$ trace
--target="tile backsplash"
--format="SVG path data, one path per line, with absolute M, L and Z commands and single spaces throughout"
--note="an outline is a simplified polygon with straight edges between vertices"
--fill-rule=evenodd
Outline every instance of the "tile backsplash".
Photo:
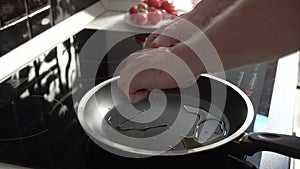
M 0 15 L 2 24 L 0 25 L 4 25 L 17 20 L 26 15 L 25 5 L 24 2 L 26 1 L 22 0 L 0 0 Z
M 3 54 L 7 53 L 16 47 L 29 40 L 29 33 L 27 27 L 27 22 L 28 21 L 24 20 L 20 22 L 16 24 L 15 24 L 7 29 L 1 30 L 0 33 L 0 56 L 5 55 Z
M 0 0 L 0 57 L 39 34 L 52 27 L 74 14 L 84 9 L 99 0 Z

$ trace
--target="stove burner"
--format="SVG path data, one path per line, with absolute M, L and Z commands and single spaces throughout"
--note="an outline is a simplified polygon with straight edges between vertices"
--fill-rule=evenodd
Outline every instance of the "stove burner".
M 46 129 L 40 132 L 38 132 L 34 134 L 26 136 L 15 138 L 0 139 L 0 141 L 14 141 L 28 139 L 35 137 L 36 137 L 45 133 L 48 132 L 48 129 Z
M 42 134 L 48 131 L 48 129 L 45 124 L 45 116 L 48 111 L 52 108 L 53 104 L 48 102 L 41 97 L 31 96 L 19 99 L 10 103 L 12 104 L 8 104 L 1 109 L 0 128 L 1 132 L 0 137 L 0 141 L 13 141 L 17 140 L 28 139 Z
M 93 30 L 85 30 L 76 35 L 75 43 L 79 46 L 76 49 L 74 59 L 72 61 L 76 62 L 76 72 L 78 74 L 73 85 L 77 87 L 77 89 L 65 87 L 60 82 L 58 86 L 60 92 L 53 99 L 45 99 L 42 93 L 50 94 L 49 84 L 57 79 L 57 77 L 66 79 L 71 77 L 61 77 L 60 69 L 56 69 L 57 64 L 49 69 L 52 75 L 46 78 L 44 77 L 48 74 L 41 74 L 41 76 L 31 82 L 24 81 L 24 85 L 21 85 L 22 92 L 28 90 L 36 95 L 23 98 L 15 98 L 16 89 L 9 86 L 2 86 L 6 84 L 1 84 L 0 101 L 0 158 L 1 162 L 6 162 L 32 168 L 74 168 L 89 169 L 98 168 L 107 164 L 111 168 L 149 168 L 176 167 L 185 165 L 196 164 L 199 168 L 219 169 L 223 168 L 228 169 L 257 169 L 253 164 L 260 165 L 255 162 L 250 163 L 237 154 L 231 155 L 226 154 L 218 149 L 204 154 L 196 153 L 191 155 L 174 157 L 163 157 L 163 156 L 140 159 L 130 159 L 121 157 L 110 153 L 102 149 L 92 141 L 88 137 L 81 127 L 77 120 L 75 109 L 78 102 L 77 98 L 81 98 L 86 91 L 90 89 L 88 85 L 93 81 L 92 85 L 97 84 L 107 79 L 111 78 L 113 71 L 122 59 L 131 53 L 142 48 L 141 44 L 136 42 L 136 38 L 131 38 L 127 41 L 122 41 L 121 45 L 114 47 L 100 65 L 97 61 L 99 55 L 91 60 L 79 55 L 79 51 L 88 38 L 96 32 Z M 256 110 L 267 117 L 272 93 L 277 61 L 275 64 L 260 64 L 231 71 L 226 75 L 229 81 L 235 84 L 245 91 L 253 101 Z M 127 36 L 129 32 L 120 32 L 104 31 L 99 33 L 100 37 L 98 39 L 103 42 L 103 39 L 109 40 Z M 35 84 L 44 78 L 48 80 L 45 87 L 35 88 Z M 53 52 L 53 57 L 45 62 L 49 62 L 57 58 L 58 52 Z M 106 51 L 107 47 L 105 43 L 100 43 L 101 51 Z M 28 69 L 23 74 L 22 78 L 27 79 Z M 120 53 L 124 48 L 128 49 L 128 53 Z M 91 72 L 96 73 L 96 77 L 92 77 Z M 68 63 L 66 66 L 65 70 L 69 70 Z M 254 131 L 250 126 L 249 131 Z

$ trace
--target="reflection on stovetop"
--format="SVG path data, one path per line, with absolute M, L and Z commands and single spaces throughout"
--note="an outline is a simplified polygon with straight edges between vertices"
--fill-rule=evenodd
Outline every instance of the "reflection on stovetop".
M 6 118 L 8 117 L 2 118 L 7 123 L 1 123 L 0 156 L 1 160 L 7 162 L 37 168 L 65 168 L 66 165 L 75 163 L 79 166 L 85 163 L 79 162 L 80 158 L 75 160 L 73 158 L 73 154 L 76 154 L 76 157 L 81 154 L 80 152 L 82 148 L 80 146 L 85 144 L 86 139 L 87 139 L 85 134 L 82 130 L 75 117 L 75 112 L 73 109 L 69 109 L 72 105 L 72 99 L 70 98 L 66 99 L 57 106 L 55 102 L 50 102 L 46 101 L 41 97 L 28 97 L 25 99 L 16 100 L 15 104 L 8 107 L 13 109 L 18 108 L 13 110 L 14 114 L 9 114 L 13 117 Z M 63 115 L 57 113 L 63 113 Z M 11 112 L 10 110 L 7 114 Z
M 94 168 L 98 168 L 102 166 L 129 168 L 148 168 L 187 166 L 191 165 L 203 168 L 226 168 L 231 169 L 256 168 L 254 165 L 246 161 L 244 155 L 237 154 L 229 155 L 226 147 L 213 150 L 208 152 L 204 152 L 181 156 L 171 157 L 161 156 L 148 158 L 132 159 L 118 156 L 107 152 L 91 141 L 81 127 L 77 119 L 76 112 L 80 98 L 94 85 L 106 80 L 112 76 L 112 71 L 122 59 L 112 59 L 121 54 L 117 51 L 123 51 L 127 49 L 127 53 L 122 52 L 122 56 L 126 57 L 128 54 L 143 47 L 142 46 L 135 35 L 123 41 L 123 44 L 115 46 L 111 52 L 107 54 L 102 63 L 82 57 L 79 53 L 88 38 L 93 35 L 94 31 L 84 31 L 42 55 L 36 60 L 18 72 L 0 85 L 0 161 L 11 163 L 34 168 L 79 168 L 83 169 Z M 98 47 L 105 49 L 105 44 L 100 40 L 109 37 L 103 32 L 99 36 L 100 42 Z M 92 77 L 90 73 L 83 70 L 92 70 L 96 72 L 96 77 Z M 263 75 L 258 77 L 264 80 L 268 76 Z M 264 66 L 258 71 L 264 70 Z M 114 32 L 113 35 L 120 36 Z M 130 47 L 126 46 L 130 43 Z
M 109 168 L 128 168 L 137 169 L 142 167 L 147 169 L 160 168 L 178 168 L 178 166 L 194 167 L 198 168 L 209 169 L 256 169 L 257 167 L 249 162 L 228 154 L 225 152 L 228 152 L 227 147 L 219 148 L 212 150 L 197 153 L 193 154 L 189 154 L 176 156 L 156 156 L 141 158 L 130 158 L 118 156 L 108 152 L 102 149 L 91 140 L 87 143 L 86 152 L 86 156 L 87 164 L 89 168 L 97 168 L 100 166 L 109 166 Z
M 34 168 L 74 168 L 73 166 L 80 168 L 85 168 L 83 160 L 83 153 L 86 142 L 88 138 L 77 121 L 75 110 L 78 102 L 72 98 L 73 94 L 80 91 L 80 87 L 76 86 L 72 87 L 70 83 L 76 70 L 75 61 L 75 56 L 70 56 L 72 48 L 69 40 L 54 49 L 46 53 L 0 85 L 0 111 L 1 115 L 0 122 L 0 161 L 6 162 Z M 61 58 L 56 57 L 61 56 Z

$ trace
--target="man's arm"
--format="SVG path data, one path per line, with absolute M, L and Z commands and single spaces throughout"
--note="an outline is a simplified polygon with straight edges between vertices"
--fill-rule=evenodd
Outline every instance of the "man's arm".
M 300 0 L 288 0 L 284 1 L 280 0 L 243 0 L 237 2 L 231 10 L 223 15 L 216 21 L 207 27 L 204 31 L 207 36 L 215 47 L 219 54 L 225 70 L 231 68 L 235 67 L 279 58 L 300 49 Z

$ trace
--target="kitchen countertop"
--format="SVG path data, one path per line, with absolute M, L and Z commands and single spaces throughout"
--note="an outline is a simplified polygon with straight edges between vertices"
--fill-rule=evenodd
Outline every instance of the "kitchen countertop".
M 152 29 L 143 29 L 131 26 L 124 22 L 124 17 L 126 14 L 126 12 L 122 12 L 106 11 L 105 13 L 91 22 L 86 26 L 85 27 L 86 29 L 101 30 L 105 30 L 118 31 L 125 32 L 144 33 L 150 33 L 154 30 Z

